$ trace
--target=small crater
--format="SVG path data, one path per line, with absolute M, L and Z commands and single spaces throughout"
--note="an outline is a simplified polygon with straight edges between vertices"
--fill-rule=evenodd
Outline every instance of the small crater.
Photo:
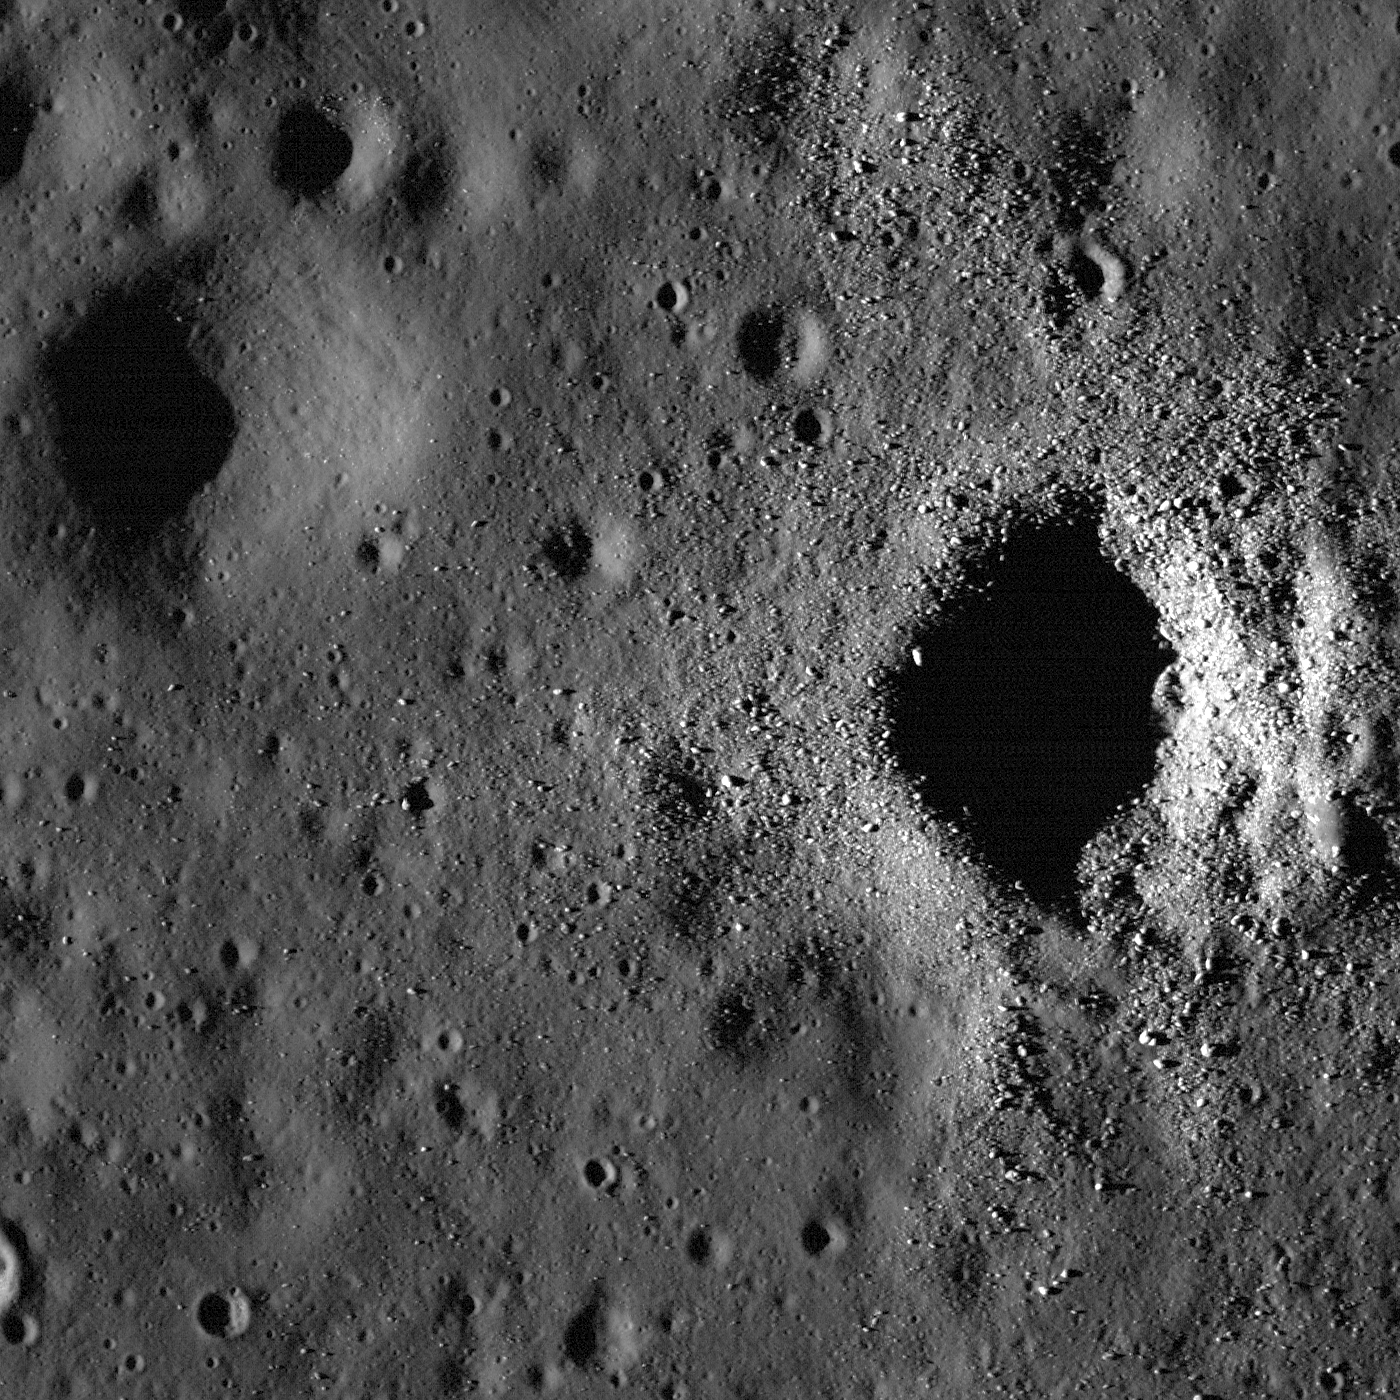
M 192 501 L 217 476 L 231 452 L 237 428 L 231 403 L 193 359 L 189 329 L 171 311 L 167 299 L 150 290 L 135 295 L 113 298 L 99 308 L 53 354 L 46 369 L 57 419 L 57 439 L 62 469 L 71 497 L 102 535 L 125 539 L 149 537 L 181 515 Z
M 441 798 L 439 786 L 434 780 L 425 778 L 414 781 L 406 790 L 402 800 L 403 809 L 416 816 L 424 816 L 438 805 Z
M 301 198 L 314 199 L 330 189 L 350 165 L 354 152 L 353 142 L 348 134 L 314 106 L 300 105 L 289 110 L 278 127 L 273 158 L 273 179 L 278 185 Z
M 403 538 L 397 534 L 385 533 L 366 537 L 360 543 L 356 551 L 358 562 L 367 569 L 379 574 L 393 574 L 401 567 L 407 555 L 407 546 Z
M 804 1224 L 800 1233 L 800 1242 L 803 1250 L 810 1258 L 829 1258 L 844 1252 L 847 1242 L 845 1229 L 837 1220 L 812 1218 Z
M 669 314 L 680 314 L 689 304 L 689 292 L 682 282 L 672 279 L 663 283 L 656 293 L 654 298 L 657 308 Z
M 1087 300 L 1095 299 L 1103 290 L 1105 285 L 1105 274 L 1100 264 L 1081 247 L 1076 246 L 1071 253 L 1067 266 L 1068 275 L 1082 296 Z
M 1217 481 L 1217 491 L 1222 501 L 1226 503 L 1232 502 L 1246 494 L 1249 489 L 1234 472 L 1225 472 L 1220 475 Z
M 1091 303 L 1110 305 L 1118 301 L 1126 289 L 1129 271 L 1121 258 L 1095 239 L 1061 238 L 1055 243 L 1054 260 L 1047 270 L 1047 278 L 1042 295 L 1042 304 L 1048 318 L 1057 330 L 1066 330 L 1080 306 Z
M 583 1162 L 582 1175 L 585 1182 L 592 1190 L 600 1192 L 610 1191 L 616 1184 L 618 1177 L 616 1166 L 611 1160 L 605 1157 L 592 1157 Z
M 195 1319 L 201 1331 L 207 1336 L 227 1339 L 239 1336 L 246 1332 L 251 1322 L 251 1303 L 241 1289 L 232 1287 L 224 1290 L 207 1292 L 199 1298 L 195 1311 Z
M 16 1346 L 32 1347 L 37 1344 L 39 1337 L 39 1328 L 37 1320 L 29 1314 L 11 1310 L 0 1317 L 0 1334 L 9 1345 Z
M 718 1235 L 707 1225 L 698 1225 L 686 1237 L 686 1258 L 701 1268 L 724 1268 L 734 1256 L 734 1248 L 726 1235 Z
M 792 426 L 794 436 L 800 445 L 813 447 L 824 446 L 830 442 L 832 434 L 832 421 L 830 413 L 824 409 L 804 407 L 795 415 Z
M 243 971 L 253 965 L 258 955 L 258 945 L 253 939 L 245 936 L 237 938 L 228 938 L 221 943 L 218 955 L 221 967 L 226 971 L 231 973 Z
M 71 774 L 64 784 L 64 796 L 71 805 L 89 804 L 96 799 L 98 787 L 97 781 L 94 775 L 82 772 Z

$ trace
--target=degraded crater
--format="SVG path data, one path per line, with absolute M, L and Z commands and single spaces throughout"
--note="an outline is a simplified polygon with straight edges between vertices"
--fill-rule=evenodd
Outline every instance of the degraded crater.
M 1054 258 L 1047 270 L 1047 279 L 1042 296 L 1042 305 L 1055 330 L 1065 331 L 1080 306 L 1092 304 L 1113 304 L 1123 295 L 1127 281 L 1128 271 L 1122 259 L 1094 239 L 1057 239 Z
M 178 0 L 176 8 L 183 20 L 189 24 L 208 24 L 220 17 L 226 8 L 223 0 Z
M 846 1231 L 840 1222 L 830 1218 L 811 1218 L 804 1223 L 799 1236 L 802 1249 L 807 1256 L 814 1259 L 829 1258 L 843 1253 L 847 1245 Z
M 585 526 L 576 518 L 571 518 L 546 532 L 541 548 L 543 558 L 557 576 L 567 582 L 577 582 L 589 572 L 593 558 L 593 542 Z
M 713 1241 L 709 1231 L 702 1226 L 692 1230 L 686 1240 L 685 1251 L 689 1259 L 697 1265 L 704 1266 L 710 1263 L 714 1255 Z
M 1103 129 L 1082 115 L 1075 113 L 1064 122 L 1054 142 L 1054 158 L 1047 173 L 1057 227 L 1065 232 L 1076 232 L 1090 219 L 1104 212 L 1106 207 L 1104 192 L 1111 184 L 1115 159 L 1108 136 Z
M 990 864 L 1006 879 L 1021 882 L 1031 897 L 1054 906 L 1073 900 L 1080 852 L 1119 807 L 1137 798 L 1153 776 L 1161 731 L 1152 703 L 1153 685 L 1172 657 L 1158 630 L 1158 614 L 1148 599 L 1103 555 L 1094 516 L 1084 511 L 1011 528 L 1000 556 L 985 562 L 965 593 L 916 639 L 910 659 L 893 680 L 888 699 L 893 757 L 932 810 L 963 828 Z
M 450 205 L 453 191 L 453 171 L 447 141 L 438 139 L 409 152 L 396 187 L 397 196 L 411 219 L 421 223 L 440 213 Z
M 596 1295 L 582 1308 L 571 1317 L 564 1330 L 563 1341 L 564 1355 L 574 1366 L 584 1368 L 594 1361 L 600 1351 L 604 1321 L 602 1298 Z
M 745 988 L 737 986 L 726 989 L 719 997 L 710 1012 L 707 1023 L 708 1038 L 713 1047 L 744 1065 L 762 1054 L 766 1028 L 761 1021 L 755 1001 Z
M 47 366 L 61 467 L 70 496 L 101 537 L 126 541 L 148 538 L 181 515 L 199 492 L 215 479 L 229 455 L 238 429 L 232 405 L 215 383 L 205 375 L 191 351 L 191 332 L 157 289 L 110 297 L 53 353 Z
M 449 1082 L 439 1086 L 434 1097 L 434 1107 L 439 1116 L 453 1134 L 461 1133 L 466 1123 L 467 1111 L 458 1086 Z
M 737 75 L 721 104 L 730 125 L 743 140 L 761 148 L 774 146 L 789 135 L 803 106 L 809 85 L 806 79 L 801 39 L 792 29 L 772 26 L 760 34 L 738 66 Z
M 307 103 L 292 107 L 282 119 L 277 131 L 273 159 L 272 172 L 275 183 L 296 197 L 313 199 L 327 192 L 350 166 L 354 153 L 352 138 L 319 109 Z
M 227 11 L 225 0 L 177 0 L 175 8 L 161 21 L 169 33 L 188 33 L 206 59 L 227 50 L 235 32 L 235 20 Z

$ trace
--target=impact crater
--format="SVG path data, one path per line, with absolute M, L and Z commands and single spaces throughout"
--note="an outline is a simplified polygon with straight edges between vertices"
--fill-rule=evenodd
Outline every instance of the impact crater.
M 913 639 L 908 658 L 890 684 L 887 699 L 892 756 L 933 812 L 963 828 L 993 869 L 1043 903 L 1053 906 L 1072 903 L 1081 851 L 1120 807 L 1136 801 L 1153 777 L 1163 729 L 1153 705 L 1154 683 L 1174 657 L 1160 634 L 1155 606 L 1102 552 L 1096 515 L 1086 507 L 1008 525 L 1001 551 L 975 564 L 966 583 Z

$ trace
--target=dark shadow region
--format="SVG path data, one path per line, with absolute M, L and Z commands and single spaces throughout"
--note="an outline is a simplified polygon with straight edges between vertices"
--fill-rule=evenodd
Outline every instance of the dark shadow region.
M 191 333 L 157 289 L 113 296 L 100 305 L 51 356 L 46 371 L 55 414 L 61 469 L 70 495 L 103 540 L 126 543 L 144 540 L 181 515 L 199 492 L 216 478 L 231 451 L 238 427 L 228 398 L 202 371 L 191 352 Z
M 1080 851 L 1121 805 L 1137 797 L 1152 778 L 1161 730 L 1151 702 L 1155 680 L 1171 659 L 1152 604 L 1101 552 L 1095 519 L 1086 512 L 1014 529 L 1000 557 L 985 565 L 965 597 L 915 641 L 921 665 L 909 664 L 893 679 L 889 699 L 893 756 L 934 812 L 963 826 L 990 864 L 1041 902 L 1061 905 L 1073 900 Z
M 301 198 L 313 199 L 327 192 L 350 165 L 354 152 L 353 142 L 348 134 L 314 106 L 300 105 L 289 110 L 278 128 L 273 156 L 272 174 L 275 182 L 290 193 Z
M 35 122 L 35 104 L 27 84 L 18 76 L 13 74 L 0 79 L 0 187 L 16 179 L 22 170 Z

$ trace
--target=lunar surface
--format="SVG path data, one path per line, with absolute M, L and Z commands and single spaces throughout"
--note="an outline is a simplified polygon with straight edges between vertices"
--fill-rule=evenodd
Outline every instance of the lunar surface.
M 632 1394 L 664 1400 L 934 1400 L 1388 1396 L 1400 1390 L 1400 520 L 1396 497 L 1400 25 L 1383 4 L 1025 0 L 662 0 L 570 6 L 547 0 L 4 0 L 0 14 L 0 1387 L 4 1400 L 383 1400 Z

